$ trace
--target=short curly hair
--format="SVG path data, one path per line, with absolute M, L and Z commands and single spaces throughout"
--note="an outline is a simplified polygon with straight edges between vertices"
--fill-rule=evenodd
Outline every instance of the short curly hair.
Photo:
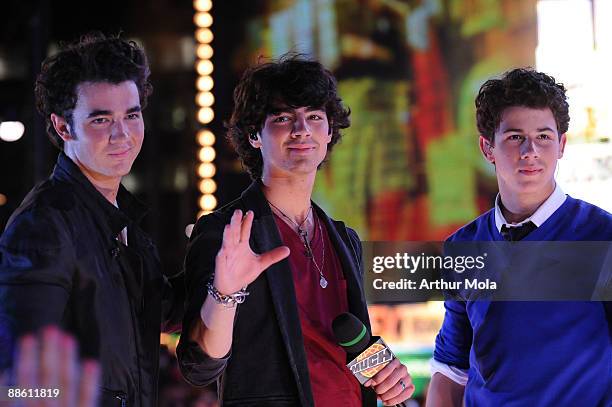
M 330 126 L 331 140 L 327 147 L 329 153 L 342 136 L 340 130 L 350 127 L 350 109 L 344 107 L 342 101 L 337 92 L 337 83 L 332 73 L 316 61 L 311 60 L 300 54 L 285 54 L 276 60 L 259 64 L 246 70 L 234 91 L 234 109 L 229 122 L 225 123 L 227 138 L 236 151 L 243 165 L 253 179 L 261 178 L 263 170 L 263 160 L 260 150 L 252 147 L 248 139 L 250 133 L 261 131 L 267 115 L 278 111 L 279 107 L 286 106 L 295 108 L 308 106 L 325 109 Z
M 63 150 L 63 141 L 55 131 L 50 118 L 51 113 L 61 116 L 72 126 L 72 114 L 77 102 L 77 86 L 84 82 L 109 82 L 115 84 L 130 80 L 134 82 L 138 88 L 141 107 L 145 107 L 153 88 L 149 80 L 150 70 L 145 52 L 135 42 L 122 39 L 117 36 L 107 36 L 98 32 L 91 32 L 81 37 L 78 41 L 62 46 L 61 50 L 56 54 L 45 59 L 42 64 L 35 86 L 36 108 L 46 120 L 46 128 L 47 134 L 51 141 L 58 149 Z
M 501 78 L 488 80 L 481 87 L 475 101 L 478 132 L 490 142 L 494 143 L 494 134 L 499 128 L 504 110 L 514 106 L 521 106 L 540 109 L 549 107 L 555 119 L 559 136 L 567 132 L 570 120 L 569 111 L 565 87 L 561 83 L 557 83 L 553 77 L 529 68 L 516 68 L 503 74 Z

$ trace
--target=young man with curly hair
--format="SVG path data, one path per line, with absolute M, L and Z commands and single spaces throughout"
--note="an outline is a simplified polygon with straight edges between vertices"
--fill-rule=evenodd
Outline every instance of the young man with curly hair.
M 449 301 L 445 301 L 446 315 L 436 341 L 428 399 L 428 406 L 497 406 L 612 406 L 612 310 L 607 302 L 485 301 Z M 565 88 L 548 75 L 529 69 L 515 69 L 496 79 L 489 80 L 481 88 L 476 100 L 480 150 L 487 161 L 494 165 L 499 189 L 494 208 L 459 230 L 449 238 L 449 242 L 482 241 L 612 241 L 612 215 L 600 208 L 565 194 L 554 179 L 557 160 L 563 156 L 569 119 Z
M 276 406 L 375 406 L 376 394 L 389 406 L 407 399 L 415 389 L 405 367 L 395 360 L 373 377 L 364 390 L 346 367 L 346 354 L 334 339 L 331 325 L 334 318 L 344 312 L 351 312 L 369 327 L 368 314 L 363 289 L 360 239 L 353 230 L 330 218 L 311 198 L 317 170 L 341 137 L 340 130 L 349 127 L 349 111 L 344 108 L 337 92 L 335 78 L 320 63 L 295 56 L 286 56 L 277 61 L 258 65 L 246 71 L 234 92 L 234 110 L 228 125 L 228 136 L 253 179 L 251 186 L 234 202 L 198 220 L 192 235 L 185 262 L 188 298 L 183 332 L 177 353 L 183 374 L 193 385 L 204 385 L 217 381 L 223 405 Z
M 150 72 L 145 52 L 133 42 L 100 34 L 89 34 L 44 61 L 35 88 L 37 107 L 46 120 L 48 136 L 61 151 L 51 176 L 31 190 L 9 221 L 0 241 L 0 331 L 9 346 L 0 348 L 1 370 L 11 366 L 15 341 L 18 336 L 47 325 L 57 325 L 76 338 L 83 356 L 99 359 L 101 370 L 101 406 L 156 406 L 160 327 L 171 318 L 180 323 L 182 307 L 162 307 L 162 298 L 165 305 L 174 304 L 168 279 L 162 275 L 156 246 L 137 224 L 145 214 L 144 207 L 120 183 L 123 176 L 128 174 L 142 146 L 144 135 L 143 109 L 152 90 L 149 80 Z M 47 360 L 42 362 L 46 369 L 68 369 Z M 62 383 L 39 383 L 46 387 L 58 387 Z

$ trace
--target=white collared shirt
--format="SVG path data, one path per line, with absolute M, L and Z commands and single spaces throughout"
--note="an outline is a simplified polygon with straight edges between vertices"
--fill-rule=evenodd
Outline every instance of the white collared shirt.
M 508 222 L 502 214 L 500 203 L 500 195 L 498 194 L 495 200 L 495 221 L 497 229 L 501 233 L 502 225 L 507 225 L 507 227 L 518 227 L 529 221 L 533 222 L 537 227 L 541 226 L 566 200 L 567 196 L 562 190 L 560 186 L 556 184 L 554 191 L 538 208 L 531 216 L 520 222 L 515 224 Z M 468 378 L 468 370 L 460 369 L 456 367 L 439 362 L 432 358 L 430 362 L 431 375 L 433 376 L 436 372 L 442 374 L 453 381 L 463 386 L 466 385 Z
M 520 222 L 515 224 L 508 222 L 502 214 L 500 203 L 500 195 L 498 194 L 495 200 L 495 221 L 497 229 L 501 233 L 502 225 L 507 225 L 507 227 L 518 227 L 530 221 L 534 223 L 538 228 L 566 201 L 567 195 L 562 190 L 557 182 L 555 188 L 552 193 L 538 208 L 531 216 Z

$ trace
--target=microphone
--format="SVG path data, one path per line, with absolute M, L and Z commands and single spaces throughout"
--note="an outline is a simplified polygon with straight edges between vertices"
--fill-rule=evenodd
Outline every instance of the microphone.
M 367 328 L 357 317 L 350 313 L 344 313 L 337 316 L 332 323 L 332 329 L 338 343 L 349 355 L 352 359 L 346 366 L 362 385 L 370 379 L 392 361 L 396 357 L 381 337 L 371 336 Z M 404 407 L 407 405 L 403 402 L 395 406 Z

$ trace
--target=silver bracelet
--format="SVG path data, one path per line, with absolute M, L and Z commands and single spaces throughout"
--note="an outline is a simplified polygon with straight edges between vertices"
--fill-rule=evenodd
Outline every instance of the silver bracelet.
M 246 291 L 246 287 L 234 293 L 226 295 L 227 294 L 223 294 L 216 289 L 211 280 L 206 285 L 208 293 L 213 299 L 217 303 L 222 305 L 226 308 L 234 308 L 238 304 L 242 304 L 250 293 Z

